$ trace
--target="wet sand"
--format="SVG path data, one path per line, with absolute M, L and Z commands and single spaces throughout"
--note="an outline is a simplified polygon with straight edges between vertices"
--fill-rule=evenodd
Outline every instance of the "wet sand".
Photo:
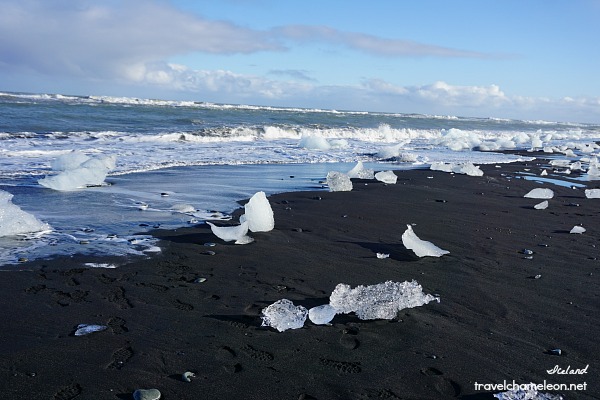
M 207 225 L 157 232 L 163 253 L 111 269 L 83 267 L 91 259 L 78 257 L 21 265 L 18 272 L 0 272 L 1 331 L 0 336 L 0 388 L 5 399 L 131 399 L 135 388 L 157 388 L 165 399 L 491 399 L 495 391 L 476 389 L 475 383 L 586 383 L 587 390 L 559 391 L 568 399 L 600 399 L 599 345 L 600 323 L 600 199 L 586 199 L 583 190 L 514 178 L 522 173 L 539 174 L 546 164 L 538 160 L 527 163 L 482 166 L 483 178 L 425 170 L 399 171 L 397 185 L 355 179 L 353 192 L 308 192 L 286 193 L 269 197 L 277 224 L 272 232 L 251 234 L 256 242 L 243 246 L 227 244 L 214 237 Z M 427 293 L 439 295 L 441 302 L 401 311 L 395 320 L 362 321 L 353 315 L 337 315 L 330 326 L 317 326 L 307 321 L 303 329 L 280 332 L 261 326 L 260 310 L 283 297 L 308 308 L 327 303 L 329 294 L 339 282 L 354 286 L 416 279 Z M 418 258 L 402 245 L 401 236 L 409 223 L 420 238 L 451 252 L 439 258 Z M 542 200 L 522 198 L 534 187 L 549 187 L 556 192 L 546 211 L 532 208 Z M 106 324 L 106 330 L 79 337 L 73 335 L 77 324 Z M 547 374 L 553 367 L 582 369 L 589 364 L 587 375 Z M 571 227 L 582 224 L 587 230 L 584 234 L 569 234 Z M 187 370 L 197 375 L 185 383 L 180 377 Z M 531 260 L 523 252 L 524 248 L 534 250 Z M 376 253 L 390 253 L 390 258 L 378 259 Z M 551 349 L 561 349 L 561 355 L 550 354 Z

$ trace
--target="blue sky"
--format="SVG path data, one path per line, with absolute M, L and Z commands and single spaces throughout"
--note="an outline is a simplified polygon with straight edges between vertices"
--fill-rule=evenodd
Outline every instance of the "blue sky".
M 600 122 L 600 44 L 600 0 L 436 0 L 402 1 L 308 0 L 300 1 L 242 0 L 0 0 L 0 90 L 89 95 L 106 95 L 317 108 L 586 122 Z

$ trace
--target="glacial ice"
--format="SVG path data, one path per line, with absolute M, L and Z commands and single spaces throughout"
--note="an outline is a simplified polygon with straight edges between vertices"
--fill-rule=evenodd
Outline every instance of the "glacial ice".
M 330 297 L 330 305 L 340 313 L 346 313 L 355 312 L 358 317 L 363 320 L 382 319 L 391 319 L 395 318 L 400 310 L 420 306 L 439 299 L 429 294 L 424 294 L 421 286 L 418 282 L 414 280 L 410 282 L 406 281 L 401 283 L 389 281 L 378 284 L 366 286 L 360 285 L 353 289 L 349 285 L 341 283 L 336 286 Z
M 74 336 L 82 336 L 101 331 L 106 330 L 108 327 L 104 325 L 79 324 L 75 332 L 74 331 Z
M 444 250 L 436 246 L 432 243 L 427 241 L 421 240 L 414 232 L 411 225 L 407 225 L 407 230 L 403 233 L 402 238 L 403 245 L 408 249 L 412 250 L 419 257 L 431 256 L 434 257 L 440 257 L 445 254 L 449 254 L 449 251 Z
M 393 159 L 399 157 L 402 149 L 409 141 L 408 141 L 403 142 L 392 146 L 387 146 L 381 149 L 377 154 L 378 157 L 385 160 Z
M 12 203 L 13 194 L 0 190 L 0 237 L 5 236 L 10 236 L 28 233 L 48 231 L 52 228 L 47 224 L 42 222 L 33 215 L 24 211 L 18 206 Z
M 531 387 L 527 388 L 521 388 L 495 394 L 494 395 L 495 398 L 501 400 L 563 400 L 563 396 L 559 395 L 538 392 L 535 387 L 535 384 L 531 384 Z
M 375 179 L 384 183 L 389 184 L 396 184 L 397 180 L 397 175 L 392 171 L 381 171 L 375 174 Z
M 312 150 L 321 150 L 325 151 L 331 149 L 331 144 L 327 140 L 327 139 L 320 136 L 308 135 L 303 135 L 300 140 L 299 145 L 301 147 Z
M 555 196 L 553 190 L 546 188 L 535 188 L 530 191 L 526 194 L 524 196 L 525 198 L 544 199 L 551 199 Z
M 344 191 L 351 191 L 353 187 L 352 183 L 349 176 L 343 173 L 335 171 L 330 171 L 327 175 L 326 182 L 331 192 Z
M 253 232 L 267 232 L 273 230 L 274 226 L 274 214 L 266 195 L 262 190 L 253 195 L 245 206 L 245 214 L 240 218 L 240 222 L 247 221 L 248 223 L 248 229 Z
M 571 234 L 581 234 L 587 231 L 586 230 L 584 227 L 580 226 L 574 226 L 570 231 Z
M 455 173 L 464 174 L 471 176 L 483 176 L 483 171 L 477 166 L 470 162 L 460 163 L 453 163 L 435 162 L 430 165 L 430 170 Z
M 60 191 L 72 191 L 81 188 L 100 185 L 103 183 L 109 171 L 116 167 L 116 156 L 102 156 L 90 157 L 79 152 L 72 152 L 61 156 L 52 163 L 53 168 L 58 174 L 44 177 L 46 178 L 38 180 L 39 184 L 48 188 Z
M 312 323 L 319 325 L 327 324 L 334 318 L 337 313 L 337 310 L 329 304 L 325 304 L 311 308 L 308 312 L 308 317 Z
M 227 242 L 233 241 L 237 244 L 245 244 L 250 243 L 254 240 L 251 237 L 247 236 L 248 228 L 248 221 L 243 221 L 240 225 L 234 226 L 219 227 L 208 221 L 207 220 L 207 224 L 211 227 L 211 231 L 218 237 L 223 240 Z
M 591 199 L 593 199 L 600 198 L 600 189 L 586 189 L 585 192 L 586 198 Z
M 374 179 L 374 171 L 371 169 L 366 169 L 363 164 L 362 161 L 358 161 L 357 163 L 347 174 L 350 178 L 367 179 Z
M 549 204 L 550 203 L 546 200 L 534 205 L 534 207 L 535 209 L 542 210 L 547 208 Z
M 302 328 L 308 315 L 308 310 L 302 306 L 295 306 L 292 301 L 286 299 L 282 299 L 264 308 L 262 311 L 262 326 L 272 327 L 280 332 L 282 332 L 288 329 L 297 329 Z
M 587 173 L 587 179 L 590 180 L 600 180 L 600 165 L 599 165 L 597 157 L 594 157 L 590 159 Z

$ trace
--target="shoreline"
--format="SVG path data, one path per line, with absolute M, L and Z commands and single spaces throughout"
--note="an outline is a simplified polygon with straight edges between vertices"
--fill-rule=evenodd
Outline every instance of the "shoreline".
M 195 398 L 301 399 L 442 398 L 491 399 L 491 393 L 475 390 L 475 383 L 530 382 L 587 383 L 587 391 L 561 392 L 568 399 L 598 398 L 600 384 L 593 358 L 600 350 L 594 335 L 599 329 L 598 275 L 597 200 L 586 199 L 582 190 L 513 178 L 526 168 L 538 174 L 545 165 L 543 161 L 482 166 L 484 177 L 472 177 L 422 169 L 397 171 L 398 183 L 390 186 L 374 181 L 354 180 L 353 192 L 289 192 L 268 197 L 275 214 L 275 231 L 253 234 L 254 244 L 239 246 L 221 243 L 206 225 L 153 232 L 161 241 L 162 253 L 112 269 L 87 269 L 78 264 L 79 258 L 33 262 L 30 271 L 4 275 L 0 293 L 6 325 L 0 347 L 0 387 L 9 398 L 128 399 L 136 388 L 158 388 L 166 399 Z M 260 326 L 260 310 L 283 297 L 308 307 L 327 303 L 329 294 L 339 282 L 354 286 L 416 279 L 427 293 L 439 295 L 441 302 L 401 311 L 395 320 L 362 321 L 353 315 L 337 315 L 330 326 L 316 326 L 307 321 L 302 329 L 280 332 Z M 418 258 L 402 245 L 401 236 L 408 224 L 414 224 L 415 234 L 451 252 L 439 258 Z M 540 200 L 522 198 L 534 187 L 550 187 L 557 193 L 546 211 L 532 209 Z M 584 368 L 589 363 L 590 375 L 576 376 L 547 375 L 554 367 Z M 80 337 L 71 336 L 79 323 L 107 325 L 107 330 Z M 582 236 L 567 233 L 578 223 L 589 229 Z M 187 370 L 197 374 L 190 382 L 182 382 L 179 376 Z M 534 250 L 533 259 L 524 258 L 523 249 Z M 391 254 L 388 259 L 377 259 L 376 252 Z M 561 356 L 547 353 L 559 347 Z

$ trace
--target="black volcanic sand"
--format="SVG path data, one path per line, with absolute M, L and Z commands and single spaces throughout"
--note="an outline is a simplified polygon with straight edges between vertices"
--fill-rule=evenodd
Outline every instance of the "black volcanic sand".
M 159 388 L 163 399 L 441 399 L 446 398 L 491 399 L 494 391 L 476 390 L 474 383 L 530 382 L 587 383 L 587 390 L 560 392 L 568 399 L 600 399 L 600 284 L 599 200 L 586 199 L 583 190 L 516 179 L 520 171 L 540 175 L 541 161 L 526 163 L 482 167 L 486 176 L 473 177 L 426 170 L 400 171 L 397 185 L 356 180 L 353 192 L 309 192 L 287 193 L 269 197 L 277 222 L 273 232 L 250 234 L 257 240 L 249 245 L 226 244 L 213 236 L 207 225 L 155 233 L 161 240 L 162 254 L 110 269 L 89 269 L 82 266 L 90 259 L 61 259 L 20 266 L 21 272 L 1 272 L 0 388 L 4 399 L 131 399 L 135 388 Z M 401 311 L 395 320 L 362 321 L 353 315 L 338 315 L 330 326 L 317 326 L 307 321 L 303 329 L 280 332 L 261 326 L 261 309 L 284 297 L 307 307 L 328 303 L 329 294 L 339 282 L 355 285 L 417 279 L 427 293 L 439 295 L 441 302 Z M 401 236 L 410 222 L 419 237 L 451 252 L 440 258 L 418 258 L 401 244 Z M 550 187 L 556 192 L 547 210 L 532 209 L 540 200 L 522 197 L 534 187 Z M 80 337 L 72 336 L 79 323 L 108 325 L 107 330 Z M 546 371 L 555 367 L 583 368 L 589 364 L 587 375 L 549 375 Z M 588 229 L 583 235 L 568 233 L 578 223 Z M 186 370 L 197 374 L 188 384 L 179 378 Z M 535 251 L 531 260 L 522 251 L 526 248 Z M 391 254 L 388 259 L 377 259 L 377 252 Z M 551 349 L 561 349 L 562 355 L 549 354 Z M 204 247 L 205 242 L 216 242 L 216 247 Z

